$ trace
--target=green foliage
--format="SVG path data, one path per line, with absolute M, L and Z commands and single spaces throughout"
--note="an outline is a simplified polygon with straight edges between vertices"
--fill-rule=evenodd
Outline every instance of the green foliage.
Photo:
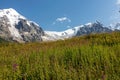
M 112 32 L 114 33 L 94 34 L 88 35 L 81 37 L 76 37 L 74 38 L 61 41 L 61 40 L 53 42 L 32 43 L 18 44 L 20 43 L 3 43 L 0 47 L 0 80 L 119 80 L 120 78 L 120 32 Z

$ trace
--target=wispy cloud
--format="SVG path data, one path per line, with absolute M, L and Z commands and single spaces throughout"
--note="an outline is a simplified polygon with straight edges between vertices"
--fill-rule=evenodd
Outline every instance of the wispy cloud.
M 113 3 L 117 5 L 116 6 L 114 10 L 113 11 L 113 15 L 111 15 L 109 19 L 110 25 L 108 26 L 110 26 L 119 22 L 120 22 L 120 0 L 115 0 L 115 3 Z
M 65 16 L 64 17 L 60 17 L 55 19 L 55 21 L 51 24 L 54 26 L 59 26 L 68 28 L 72 27 L 70 26 L 71 22 L 71 19 Z
M 53 23 L 54 26 L 56 23 L 70 23 L 71 21 L 72 20 L 67 17 L 59 17 L 61 18 L 57 18 Z
M 119 5 L 120 5 L 120 0 L 117 0 L 116 4 Z
M 63 21 L 71 22 L 71 20 L 69 18 L 65 17 L 59 17 L 61 18 L 57 18 L 56 21 L 57 22 L 65 22 Z

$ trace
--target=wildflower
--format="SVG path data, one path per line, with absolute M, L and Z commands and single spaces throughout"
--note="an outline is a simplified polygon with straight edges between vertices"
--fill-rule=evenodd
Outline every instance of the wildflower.
M 14 63 L 12 66 L 14 71 L 16 71 L 18 67 L 18 64 Z

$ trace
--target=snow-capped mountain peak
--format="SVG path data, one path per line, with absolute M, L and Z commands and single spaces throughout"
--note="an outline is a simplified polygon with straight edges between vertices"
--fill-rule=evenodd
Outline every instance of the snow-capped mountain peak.
M 10 9 L 1 9 L 0 12 L 0 28 L 4 29 L 3 25 L 6 26 L 9 31 L 6 32 L 9 33 L 9 34 L 12 38 L 14 40 L 21 40 L 25 39 L 23 40 L 27 39 L 28 40 L 34 38 L 33 35 L 39 35 L 37 34 L 41 35 L 40 34 L 39 32 L 42 32 L 43 33 L 42 29 L 40 28 L 38 24 L 32 21 L 30 21 L 26 18 L 20 14 L 14 9 L 12 8 L 8 8 Z M 1 33 L 2 35 L 4 34 L 2 33 Z M 38 37 L 40 38 L 42 36 Z M 4 35 L 6 35 L 5 33 Z M 30 35 L 31 33 L 32 35 Z M 25 37 L 26 35 L 26 39 Z
M 120 30 L 120 22 L 116 22 L 118 23 L 114 23 L 110 24 L 109 28 L 114 31 L 115 30 Z
M 15 9 L 11 8 L 7 8 L 9 9 L 1 9 L 0 12 L 4 13 L 3 14 L 3 15 L 7 15 L 19 18 L 24 18 L 25 20 L 25 17 L 24 17 L 18 13 Z
M 14 27 L 16 23 L 17 24 L 19 22 L 19 18 L 21 18 L 25 19 L 25 17 L 24 17 L 17 12 L 15 12 L 17 11 L 11 8 L 7 9 L 0 10 L 0 18 L 5 17 L 8 19 L 8 23 L 6 23 L 12 26 L 10 27 L 8 27 L 10 32 L 11 32 L 11 34 L 12 36 L 21 38 L 21 37 L 17 29 Z
M 93 23 L 88 23 L 86 24 L 85 25 L 85 26 L 92 27 Z
M 10 9 L 4 9 L 0 10 L 0 17 L 6 16 L 9 20 L 11 25 L 16 25 L 14 24 L 18 23 L 18 22 L 20 18 L 23 19 L 27 19 L 20 14 L 14 9 L 12 8 L 8 8 Z

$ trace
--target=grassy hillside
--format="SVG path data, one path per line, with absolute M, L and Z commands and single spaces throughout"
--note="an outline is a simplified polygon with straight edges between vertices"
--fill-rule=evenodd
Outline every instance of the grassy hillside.
M 4 45 L 0 43 L 0 80 L 120 80 L 120 32 L 112 32 L 114 33 L 104 34 L 88 35 L 86 36 L 69 39 L 62 41 L 51 42 L 33 43 L 20 44 L 18 43 L 8 43 Z

